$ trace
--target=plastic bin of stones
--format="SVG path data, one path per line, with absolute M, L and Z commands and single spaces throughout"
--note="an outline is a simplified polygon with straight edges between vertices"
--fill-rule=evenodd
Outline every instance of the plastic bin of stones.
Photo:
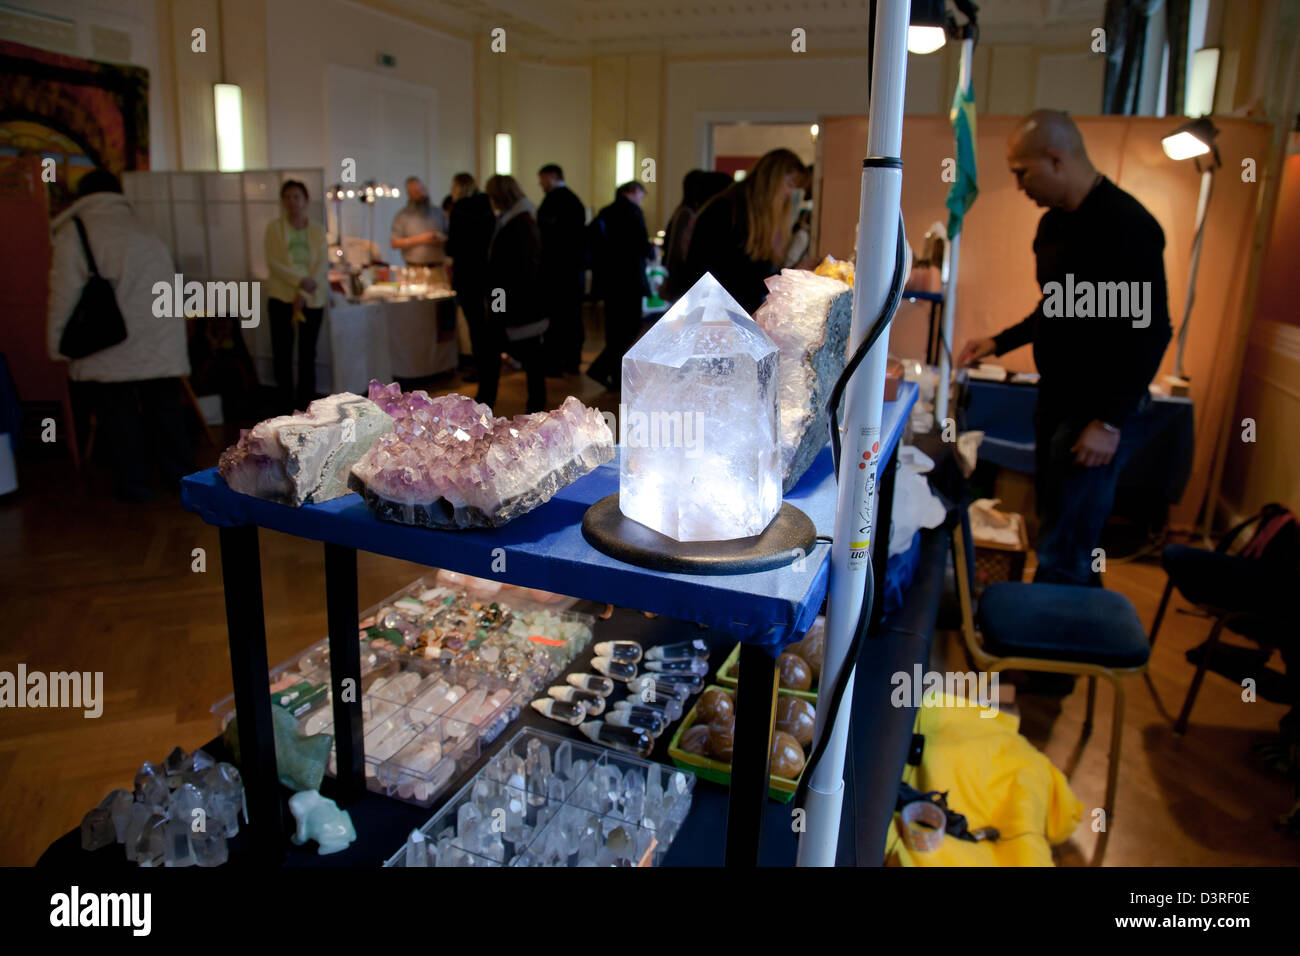
M 561 673 L 590 645 L 596 618 L 587 614 L 547 607 L 539 609 L 573 629 L 578 638 L 560 644 L 542 634 L 528 634 L 521 615 L 529 612 L 516 610 L 516 618 L 507 628 L 493 632 L 480 644 L 473 646 L 458 662 L 459 666 L 494 675 L 516 683 L 523 698 L 535 697 Z M 517 647 L 532 649 L 532 645 L 540 646 L 544 653 L 523 661 L 518 660 Z M 511 643 L 517 648 L 512 654 Z
M 652 866 L 660 863 L 689 812 L 695 779 L 692 774 L 525 727 L 421 829 L 436 866 Z M 385 864 L 397 867 L 407 866 L 407 848 L 403 845 Z
M 287 677 L 293 682 L 272 692 L 272 703 L 290 711 L 298 721 L 298 729 L 305 737 L 319 733 L 325 724 L 332 721 L 331 674 L 328 663 L 328 641 L 322 640 L 269 671 L 270 684 L 274 687 Z M 363 709 L 368 688 L 381 678 L 392 675 L 403 669 L 401 664 L 363 650 L 361 673 Z M 223 733 L 235 714 L 234 696 L 228 695 L 212 705 L 211 710 L 218 733 Z
M 519 712 L 517 690 L 505 680 L 452 667 L 428 676 L 416 670 L 402 670 L 378 691 L 363 696 L 363 715 L 367 715 L 363 738 L 366 782 L 369 790 L 418 805 L 428 806 L 481 755 L 482 748 L 494 742 Z M 464 693 L 449 704 L 439 690 L 443 683 L 464 689 Z M 334 774 L 336 755 L 332 752 L 326 772 Z M 332 733 L 331 721 L 322 724 L 319 732 Z M 478 700 L 471 710 L 466 710 L 467 702 Z

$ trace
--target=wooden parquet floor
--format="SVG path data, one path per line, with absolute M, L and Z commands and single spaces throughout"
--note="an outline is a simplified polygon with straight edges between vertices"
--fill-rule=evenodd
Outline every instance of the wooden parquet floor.
M 191 749 L 216 731 L 208 707 L 231 691 L 217 531 L 181 509 L 178 493 L 165 493 L 150 505 L 120 505 L 107 494 L 106 477 L 94 463 L 79 476 L 65 459 L 26 462 L 20 469 L 21 490 L 0 505 L 0 670 L 103 671 L 103 716 L 87 720 L 78 709 L 0 709 L 0 865 L 28 865 L 113 787 L 128 787 L 143 760 L 160 760 L 176 744 Z M 1274 834 L 1270 820 L 1291 804 L 1288 784 L 1251 760 L 1248 747 L 1274 730 L 1283 708 L 1267 703 L 1243 705 L 1233 685 L 1211 673 L 1202 691 L 1189 736 L 1178 741 L 1141 681 L 1131 681 L 1118 806 L 1106 863 L 1134 865 L 1277 864 L 1300 862 L 1300 845 Z M 322 546 L 312 542 L 262 531 L 261 549 L 270 661 L 282 660 L 326 633 Z M 1205 623 L 1171 612 L 1153 661 L 1153 681 L 1167 711 L 1176 711 L 1193 670 L 1181 654 L 1204 637 Z M 1078 736 L 1084 700 L 1083 683 L 1063 704 L 1021 696 L 1025 733 L 1062 766 Z M 1109 690 L 1100 690 L 1095 730 L 1073 779 L 1078 795 L 1090 808 L 1101 802 L 1109 726 Z M 359 601 L 364 608 L 424 572 L 416 565 L 363 553 L 359 557 Z M 1164 579 L 1153 565 L 1123 565 L 1107 573 L 1108 584 L 1132 598 L 1149 622 Z M 616 409 L 615 399 L 583 376 L 549 380 L 551 407 L 571 392 L 594 406 Z M 514 371 L 503 375 L 499 415 L 523 412 L 523 375 Z M 1062 864 L 1079 863 L 1091 850 L 1093 835 L 1082 829 L 1060 855 Z M 206 572 L 191 571 L 193 548 L 206 549 Z M 218 449 L 201 447 L 199 466 L 214 465 Z M 453 377 L 438 390 L 474 391 Z

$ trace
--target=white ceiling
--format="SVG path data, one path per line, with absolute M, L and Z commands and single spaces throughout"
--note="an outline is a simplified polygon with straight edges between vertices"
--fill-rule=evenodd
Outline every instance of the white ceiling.
M 791 31 L 798 26 L 806 31 L 808 52 L 862 50 L 868 45 L 868 0 L 705 0 L 701 2 L 638 0 L 382 0 L 382 6 L 461 36 L 487 36 L 496 26 L 506 29 L 507 49 L 528 55 L 560 58 L 613 54 L 662 52 L 683 55 L 732 52 L 790 54 Z M 982 43 L 1088 44 L 1090 29 L 1101 24 L 1105 0 L 982 0 L 979 4 Z

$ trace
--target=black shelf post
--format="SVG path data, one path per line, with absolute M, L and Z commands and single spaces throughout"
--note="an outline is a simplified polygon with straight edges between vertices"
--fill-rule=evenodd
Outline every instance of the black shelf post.
M 277 862 L 283 859 L 285 836 L 280 798 L 268 675 L 268 660 L 257 526 L 245 525 L 219 528 L 222 569 L 240 753 L 240 768 L 254 853 L 266 862 Z
M 729 792 L 724 866 L 733 867 L 755 867 L 758 863 L 763 818 L 769 782 L 770 742 L 774 720 L 777 674 L 776 661 L 762 645 L 743 643 L 740 649 L 732 770 Z M 758 693 L 759 687 L 765 688 L 765 696 Z
M 340 797 L 348 803 L 363 797 L 365 789 L 360 657 L 357 623 L 359 619 L 358 600 L 357 556 L 356 549 L 326 542 L 324 546 L 328 628 L 337 774 Z

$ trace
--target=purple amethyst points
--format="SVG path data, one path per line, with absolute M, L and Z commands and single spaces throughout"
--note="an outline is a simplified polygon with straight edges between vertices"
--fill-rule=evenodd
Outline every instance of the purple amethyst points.
M 494 419 L 490 408 L 457 393 L 430 398 L 424 391 L 402 393 L 397 385 L 370 384 L 369 399 L 395 419 L 395 431 L 382 437 L 353 468 L 349 486 L 359 492 L 379 517 L 400 523 L 439 528 L 498 527 L 546 502 L 561 488 L 614 457 L 614 439 L 601 414 L 570 396 L 556 411 Z

